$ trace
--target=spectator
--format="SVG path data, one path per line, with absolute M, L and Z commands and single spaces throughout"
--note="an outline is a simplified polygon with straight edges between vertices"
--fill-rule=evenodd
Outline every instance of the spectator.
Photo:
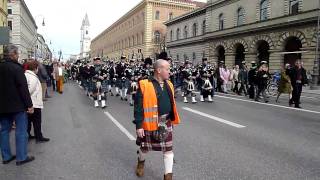
M 302 86 L 303 86 L 308 83 L 306 72 L 306 71 L 302 66 L 301 60 L 297 60 L 295 64 L 295 67 L 291 69 L 289 75 L 291 80 L 292 88 L 293 86 L 292 98 L 289 102 L 290 107 L 293 103 L 295 104 L 295 108 L 301 108 L 300 103 L 300 98 L 302 90 Z
M 63 92 L 63 87 L 64 77 L 63 73 L 64 71 L 63 67 L 61 63 L 58 63 L 58 65 L 55 69 L 55 76 L 57 88 L 57 93 L 58 91 L 61 95 Z
M 30 133 L 31 129 L 31 124 L 33 124 L 34 133 L 36 141 L 36 143 L 41 143 L 49 141 L 50 139 L 43 137 L 41 127 L 42 117 L 41 113 L 41 109 L 43 109 L 43 104 L 42 93 L 43 93 L 41 84 L 37 76 L 39 64 L 37 61 L 32 60 L 28 62 L 27 70 L 25 74 L 27 80 L 29 92 L 30 92 L 33 105 L 34 109 L 34 113 L 28 115 L 28 131 L 29 137 L 32 137 Z
M 219 72 L 220 76 L 221 80 L 222 78 L 222 84 L 221 84 L 223 93 L 227 93 L 227 86 L 229 82 L 230 76 L 230 72 L 225 65 L 222 65 L 224 66 L 219 69 L 220 73 Z
M 27 81 L 24 75 L 24 71 L 22 67 L 18 62 L 19 55 L 17 47 L 13 45 L 9 45 L 4 48 L 4 60 L 0 62 L 0 116 L 1 132 L 0 136 L 1 140 L 1 153 L 3 161 L 3 164 L 7 164 L 16 159 L 16 165 L 18 166 L 33 161 L 35 158 L 32 156 L 27 156 L 27 145 L 28 141 L 27 126 L 28 121 L 26 112 L 32 114 L 34 111 L 32 101 L 28 89 Z M 9 141 L 10 137 L 10 131 L 14 121 L 16 125 L 15 133 L 16 143 L 16 156 L 12 155 Z
M 46 69 L 42 63 L 42 61 L 39 61 L 39 64 L 38 69 L 39 69 L 37 74 L 41 83 L 42 89 L 42 96 L 44 101 L 46 101 L 45 94 L 46 96 L 47 85 L 47 81 L 49 78 L 48 74 Z
M 291 81 L 289 76 L 290 68 L 290 64 L 286 64 L 284 69 L 283 69 L 281 73 L 281 77 L 279 83 L 278 93 L 277 95 L 276 102 L 278 102 L 278 100 L 281 94 L 286 93 L 284 94 L 289 94 L 289 101 L 292 97 L 292 88 Z

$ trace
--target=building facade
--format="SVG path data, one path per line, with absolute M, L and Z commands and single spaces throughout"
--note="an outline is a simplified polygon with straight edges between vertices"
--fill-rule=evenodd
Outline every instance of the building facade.
M 167 43 L 168 53 L 170 57 L 178 61 L 184 61 L 188 60 L 196 64 L 200 62 L 203 57 L 206 57 L 206 52 L 207 44 L 203 38 L 205 34 L 206 30 L 206 8 L 204 7 L 191 12 L 176 18 L 170 21 L 165 23 L 168 27 L 167 29 L 168 31 Z
M 24 0 L 9 0 L 8 3 L 8 25 L 11 29 L 11 43 L 15 45 L 19 48 L 20 60 L 31 58 L 35 58 L 35 53 L 38 38 L 37 27 L 36 23 Z
M 91 49 L 91 56 L 102 56 L 106 58 L 116 59 L 122 56 L 126 56 L 129 58 L 139 59 L 144 57 L 156 57 L 162 50 L 165 44 L 165 37 L 167 36 L 166 31 L 167 33 L 166 26 L 162 23 L 168 20 L 191 11 L 204 4 L 188 0 L 142 0 L 139 4 L 132 9 L 94 39 L 92 40 Z
M 44 38 L 41 34 L 38 34 L 38 36 L 35 50 L 34 54 L 35 52 L 35 59 L 42 61 L 45 60 L 51 60 L 52 58 L 52 54 L 49 47 L 46 43 L 46 42 Z
M 80 28 L 81 32 L 80 49 L 80 57 L 81 59 L 89 57 L 90 47 L 91 40 L 89 32 L 90 25 L 88 15 L 86 14 L 82 22 L 81 29 Z
M 7 0 L 2 0 L 2 1 L 0 0 L 0 27 L 4 27 L 7 26 L 7 15 L 8 17 L 7 8 Z M 3 47 L 4 46 L 0 45 L 0 54 L 4 53 L 3 52 Z
M 188 52 L 192 49 L 198 50 L 194 53 L 201 53 L 201 50 L 196 49 L 203 48 L 204 54 L 210 61 L 214 62 L 225 61 L 226 65 L 231 66 L 236 64 L 240 64 L 244 60 L 248 62 L 255 61 L 269 61 L 271 71 L 277 71 L 286 63 L 292 64 L 298 59 L 302 59 L 306 69 L 312 73 L 314 67 L 316 40 L 316 35 L 319 0 L 209 0 L 205 9 L 205 32 L 198 37 L 190 38 L 179 38 L 167 39 L 168 45 L 168 49 L 174 59 L 179 51 L 179 56 Z M 203 14 L 201 17 L 198 11 L 194 11 L 186 18 L 182 16 L 167 22 L 168 29 L 173 31 L 173 36 L 177 34 L 178 27 L 182 27 L 187 24 L 188 20 L 193 21 L 197 19 L 204 21 Z M 202 56 L 196 56 L 196 61 L 200 61 Z M 186 44 L 189 46 L 182 46 Z

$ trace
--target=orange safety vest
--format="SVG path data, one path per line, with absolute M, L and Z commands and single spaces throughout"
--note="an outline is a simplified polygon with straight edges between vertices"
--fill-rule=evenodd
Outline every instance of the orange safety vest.
M 139 81 L 139 86 L 141 90 L 143 96 L 143 100 L 144 120 L 142 126 L 144 130 L 149 131 L 156 131 L 158 128 L 158 116 L 159 118 L 158 109 L 158 103 L 155 89 L 152 82 L 148 79 L 143 80 Z M 175 119 L 171 120 L 174 125 L 176 125 L 180 123 L 180 119 L 177 111 L 176 104 L 175 100 L 173 98 L 173 108 L 174 118 Z M 169 81 L 167 81 L 167 82 L 169 86 L 173 97 L 174 97 L 174 89 L 173 84 Z

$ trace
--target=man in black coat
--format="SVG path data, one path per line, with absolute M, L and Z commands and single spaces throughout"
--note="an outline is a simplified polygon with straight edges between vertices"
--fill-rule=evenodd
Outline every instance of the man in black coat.
M 27 127 L 28 121 L 26 112 L 31 113 L 31 115 L 34 111 L 32 102 L 28 88 L 27 81 L 22 66 L 18 62 L 19 55 L 18 54 L 18 47 L 11 45 L 4 48 L 4 59 L 0 63 L 0 114 L 1 134 L 0 132 L 1 140 L 1 153 L 3 161 L 3 164 L 7 164 L 15 159 L 17 160 L 16 165 L 21 165 L 33 161 L 35 157 L 29 156 L 31 157 L 27 156 L 27 146 L 28 140 Z M 11 154 L 9 136 L 14 120 L 16 125 L 16 156 Z
M 308 83 L 306 72 L 306 71 L 302 66 L 301 60 L 297 60 L 295 64 L 295 67 L 293 68 L 289 71 L 289 75 L 291 80 L 291 84 L 293 88 L 292 97 L 292 99 L 290 99 L 289 103 L 290 107 L 293 103 L 295 104 L 295 108 L 301 108 L 300 103 L 301 103 L 300 100 L 302 90 L 302 86 L 303 86 Z

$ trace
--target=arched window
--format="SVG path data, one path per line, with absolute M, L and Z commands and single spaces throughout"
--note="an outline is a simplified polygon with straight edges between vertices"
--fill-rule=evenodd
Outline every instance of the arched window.
M 260 20 L 263 21 L 268 19 L 268 0 L 261 0 L 260 7 Z
M 204 20 L 202 24 L 202 34 L 205 34 L 206 32 L 206 20 Z
M 172 20 L 173 18 L 173 13 L 171 11 L 169 14 L 169 20 Z
M 192 27 L 192 31 L 193 37 L 197 36 L 198 27 L 197 23 L 194 23 Z
M 183 35 L 184 33 L 184 38 L 188 38 L 188 26 L 185 26 L 184 28 L 184 32 Z
M 179 40 L 180 38 L 180 29 L 178 28 L 176 32 L 176 39 Z
M 161 35 L 159 31 L 155 31 L 154 34 L 154 43 L 159 44 L 160 43 Z
M 289 9 L 290 7 L 289 11 L 291 15 L 294 15 L 299 13 L 299 0 L 290 0 Z
M 155 16 L 155 20 L 159 20 L 160 18 L 160 11 L 156 11 Z
M 170 34 L 170 41 L 173 41 L 173 31 L 171 29 Z
M 219 16 L 219 30 L 223 30 L 224 28 L 224 16 L 222 12 Z
M 244 21 L 244 10 L 241 6 L 237 11 L 237 26 L 239 26 L 243 25 Z
M 196 54 L 197 53 L 193 52 L 193 62 L 195 62 L 196 58 Z

